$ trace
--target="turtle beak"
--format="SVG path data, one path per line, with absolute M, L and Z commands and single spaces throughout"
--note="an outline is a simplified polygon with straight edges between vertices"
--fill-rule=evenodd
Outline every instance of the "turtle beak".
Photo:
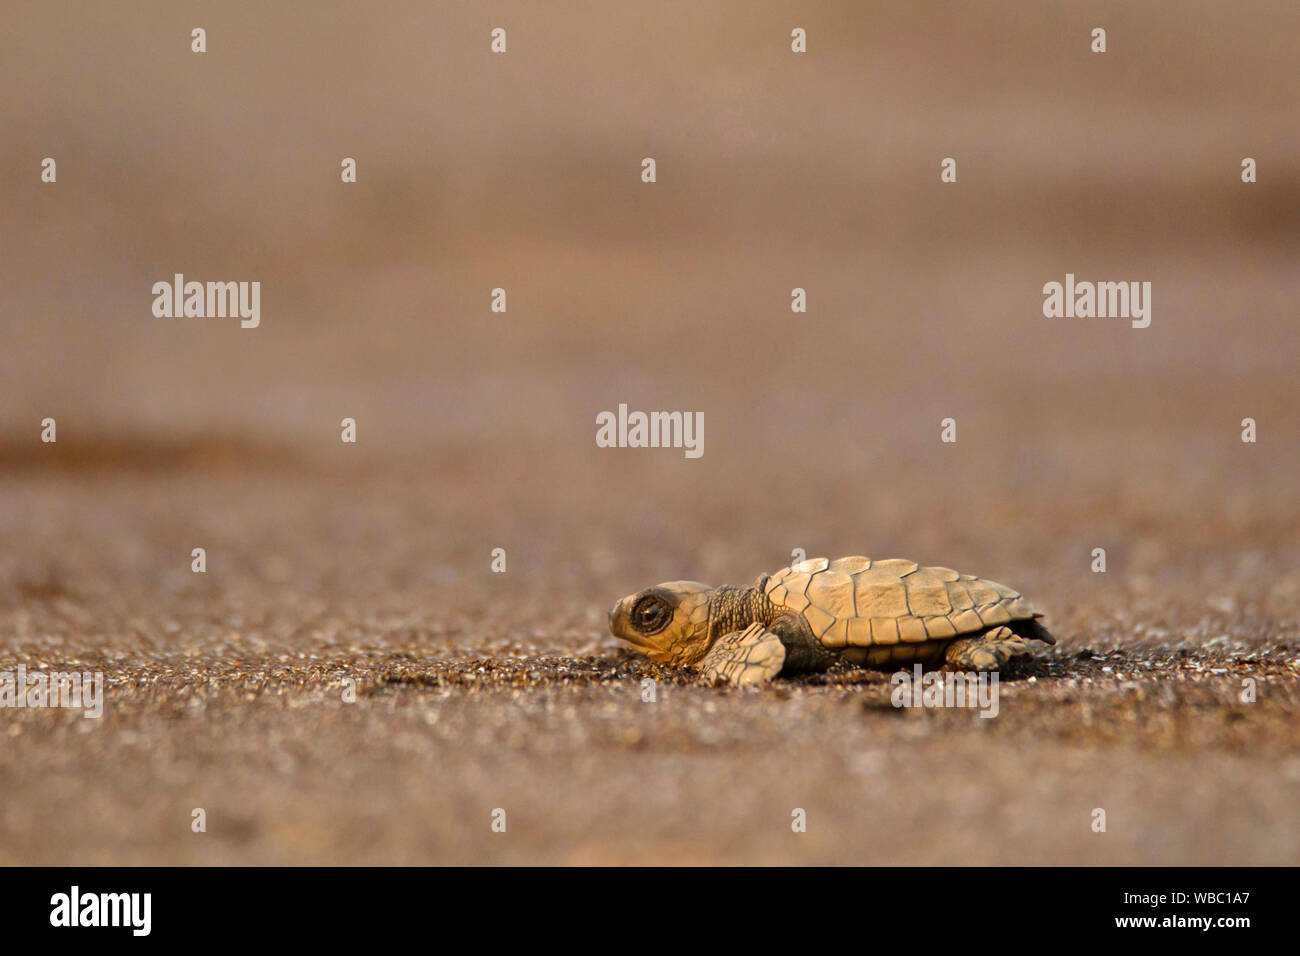
M 636 643 L 627 636 L 632 631 L 627 626 L 627 612 L 624 606 L 625 601 L 621 600 L 611 608 L 608 618 L 610 631 L 615 636 L 630 643 Z
M 652 645 L 630 627 L 628 623 L 628 615 L 627 600 L 625 599 L 615 604 L 609 613 L 609 625 L 611 633 L 617 638 L 642 651 L 653 649 Z

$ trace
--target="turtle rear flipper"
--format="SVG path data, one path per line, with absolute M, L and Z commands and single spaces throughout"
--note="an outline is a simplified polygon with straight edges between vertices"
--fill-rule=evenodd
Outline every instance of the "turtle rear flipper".
M 1027 641 L 1006 626 L 993 628 L 977 637 L 956 639 L 945 650 L 945 662 L 955 668 L 964 668 L 976 671 L 990 671 L 999 670 L 1015 658 L 1027 656 L 1032 653 Z
M 724 682 L 739 687 L 754 686 L 767 682 L 780 673 L 785 662 L 786 650 L 778 635 L 759 624 L 755 623 L 742 630 L 729 632 L 721 637 L 700 662 L 701 679 L 707 684 Z

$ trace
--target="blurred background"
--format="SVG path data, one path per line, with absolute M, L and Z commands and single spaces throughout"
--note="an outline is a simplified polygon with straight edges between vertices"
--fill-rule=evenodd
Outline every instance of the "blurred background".
M 1110 778 L 1147 829 L 1093 843 L 976 789 L 962 798 L 967 826 L 934 829 L 958 812 L 952 786 L 875 794 L 870 803 L 925 817 L 859 819 L 798 844 L 753 842 L 744 820 L 700 820 L 702 800 L 775 801 L 778 836 L 796 794 L 770 794 L 773 778 L 806 782 L 835 813 L 864 805 L 846 769 L 876 734 L 850 693 L 811 689 L 769 703 L 695 694 L 670 729 L 618 713 L 636 685 L 415 693 L 329 719 L 290 701 L 349 667 L 546 657 L 624 661 L 603 620 L 615 598 L 664 578 L 743 584 L 804 552 L 908 557 L 1006 581 L 1044 607 L 1064 653 L 1103 649 L 1294 655 L 1300 596 L 1296 355 L 1300 236 L 1300 9 L 1293 3 L 491 3 L 145 3 L 13 3 L 0 33 L 0 382 L 0 664 L 101 666 L 111 683 L 104 721 L 6 713 L 0 860 L 11 862 L 773 861 L 890 862 L 887 839 L 907 862 L 1271 862 L 1297 861 L 1297 838 L 1268 838 L 1293 815 L 1300 768 L 1294 733 L 1245 753 L 1223 737 L 1181 737 L 1153 764 L 1136 736 L 1099 755 L 1007 738 L 1005 779 L 1042 779 L 1039 805 L 1104 801 L 1078 784 Z M 1119 319 L 1044 319 L 1042 288 L 1070 271 L 1080 279 L 1151 281 L 1154 320 L 1142 331 Z M 704 454 L 595 447 L 596 414 L 618 408 L 704 412 Z M 262 323 L 153 317 L 153 282 L 260 280 Z M 996 758 L 949 740 L 991 736 L 977 726 L 889 739 L 872 768 L 929 747 L 964 784 Z M 531 837 L 484 847 L 449 823 L 505 803 L 534 808 Z M 188 812 L 206 798 L 242 822 L 203 845 L 190 838 Z M 567 786 L 590 803 L 566 830 L 547 815 Z M 191 548 L 207 548 L 208 574 L 190 573 Z M 494 547 L 507 549 L 508 574 L 488 572 Z M 791 288 L 807 289 L 808 313 L 790 313 Z M 38 441 L 44 417 L 58 420 L 57 445 Z M 1094 547 L 1108 549 L 1107 575 L 1089 572 Z M 342 418 L 358 421 L 358 444 L 339 442 Z M 1108 53 L 1089 51 L 1094 26 L 1108 30 Z M 1258 421 L 1258 444 L 1240 442 L 1242 418 Z M 339 182 L 342 158 L 357 159 L 358 182 Z M 939 182 L 942 158 L 957 159 L 958 182 Z M 508 54 L 489 52 L 496 26 L 507 29 Z M 507 289 L 508 313 L 489 311 L 493 288 Z M 957 444 L 938 441 L 945 417 L 958 421 Z M 808 53 L 790 52 L 792 28 L 807 30 Z M 57 159 L 57 185 L 39 180 L 45 156 Z M 1258 161 L 1258 183 L 1240 182 L 1245 156 Z M 192 28 L 207 30 L 207 53 L 190 52 Z M 645 156 L 656 158 L 658 182 L 640 182 Z

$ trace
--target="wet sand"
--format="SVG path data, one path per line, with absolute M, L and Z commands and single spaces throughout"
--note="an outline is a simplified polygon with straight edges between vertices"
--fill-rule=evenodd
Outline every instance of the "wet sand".
M 1300 762 L 1300 680 L 1295 632 L 1300 586 L 1290 550 L 1294 525 L 1241 539 L 1241 550 L 1196 546 L 1198 535 L 1145 516 L 1147 545 L 1121 548 L 1104 576 L 1090 572 L 1090 552 L 1028 500 L 1022 525 L 989 529 L 989 548 L 977 540 L 994 518 L 974 516 L 954 557 L 924 539 L 921 555 L 1011 582 L 1044 607 L 1060 643 L 1001 680 L 998 712 L 893 708 L 887 674 L 851 669 L 786 680 L 754 693 L 703 688 L 620 647 L 603 626 L 613 598 L 664 576 L 675 545 L 648 508 L 597 509 L 580 545 L 557 529 L 579 526 L 598 489 L 569 489 L 567 513 L 489 536 L 436 495 L 445 484 L 337 475 L 325 486 L 241 467 L 223 478 L 180 470 L 161 477 L 9 481 L 6 537 L 26 542 L 22 560 L 8 559 L 3 617 L 6 666 L 103 671 L 108 683 L 101 720 L 53 710 L 8 710 L 1 757 L 5 863 L 709 863 L 1295 863 Z M 763 567 L 754 523 L 672 570 L 705 580 L 746 582 Z M 848 537 L 813 506 L 848 489 L 807 495 L 802 545 Z M 208 573 L 189 572 L 189 545 L 208 542 Z M 507 547 L 507 573 L 490 572 L 490 544 Z M 207 811 L 207 833 L 189 831 L 193 808 Z M 914 507 L 893 520 L 925 526 L 927 515 Z M 793 809 L 807 811 L 807 833 L 790 831 Z M 1107 832 L 1091 832 L 1096 807 L 1107 810 Z M 491 831 L 495 809 L 506 810 L 506 834 Z M 1245 678 L 1256 682 L 1256 702 L 1241 701 Z M 654 702 L 642 700 L 645 678 L 657 681 Z M 750 489 L 744 502 L 761 513 L 763 497 Z

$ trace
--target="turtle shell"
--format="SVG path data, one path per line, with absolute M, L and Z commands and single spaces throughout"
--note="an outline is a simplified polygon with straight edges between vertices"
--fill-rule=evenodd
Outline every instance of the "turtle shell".
M 855 648 L 896 647 L 942 641 L 945 646 L 951 638 L 978 633 L 988 628 L 1040 616 L 1017 592 L 1001 584 L 941 567 L 921 567 L 915 562 L 900 559 L 872 560 L 866 557 L 854 556 L 830 560 L 823 558 L 807 559 L 771 575 L 763 590 L 773 603 L 801 613 L 821 643 L 832 650 L 849 651 Z

